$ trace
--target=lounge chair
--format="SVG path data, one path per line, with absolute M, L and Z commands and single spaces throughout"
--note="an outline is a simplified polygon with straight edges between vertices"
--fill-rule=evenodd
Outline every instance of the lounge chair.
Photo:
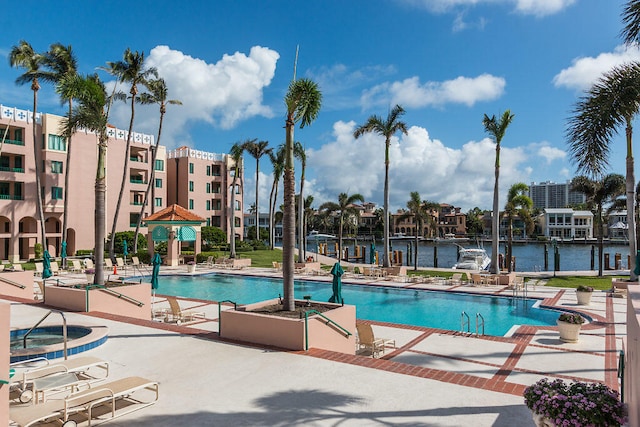
M 58 263 L 54 261 L 52 261 L 51 264 L 51 269 L 52 275 L 59 275 L 60 273 L 60 271 Z
M 92 260 L 88 258 L 85 258 L 83 262 L 84 262 L 84 264 L 85 268 L 89 269 L 94 268 L 94 264 Z
M 458 285 L 462 284 L 462 273 L 454 273 L 450 278 L 448 281 L 448 283 L 454 285 Z
M 110 271 L 113 267 L 113 264 L 111 260 L 112 259 L 106 258 L 104 260 L 104 264 L 105 268 L 109 269 Z
M 69 271 L 71 272 L 78 273 L 82 273 L 83 270 L 79 260 L 71 260 L 71 267 L 69 267 Z
M 117 267 L 121 268 L 125 268 L 125 263 L 123 258 L 119 257 L 117 257 L 116 260 Z
M 204 312 L 200 312 L 188 310 L 186 311 L 182 310 L 177 299 L 171 296 L 167 296 L 167 301 L 170 306 L 170 310 L 166 312 L 165 321 L 175 321 L 179 325 L 184 321 L 188 322 L 193 321 L 197 319 L 205 319 L 205 315 Z
M 272 265 L 273 269 L 277 272 L 282 271 L 282 265 L 281 263 L 276 261 L 272 261 Z
M 17 263 L 12 265 L 12 270 L 15 271 L 24 271 L 22 265 L 22 264 Z
M 127 377 L 121 379 L 101 384 L 95 387 L 73 393 L 60 400 L 52 400 L 36 405 L 10 407 L 9 419 L 21 427 L 27 427 L 42 421 L 57 421 L 64 425 L 75 425 L 79 422 L 88 421 L 89 427 L 93 419 L 98 419 L 102 422 L 109 419 L 118 417 L 154 404 L 159 398 L 159 387 L 158 382 L 139 377 Z M 155 397 L 142 399 L 139 392 L 145 390 L 151 391 Z M 98 414 L 93 410 L 102 406 L 107 406 L 109 410 L 103 410 Z
M 367 323 L 357 323 L 356 327 L 358 335 L 358 345 L 359 349 L 363 349 L 368 351 L 375 358 L 381 351 L 383 354 L 387 345 L 396 348 L 395 340 L 384 338 L 376 338 L 371 325 Z
M 42 276 L 43 272 L 43 263 L 41 262 L 36 262 L 35 265 L 35 270 L 34 275 L 40 277 Z

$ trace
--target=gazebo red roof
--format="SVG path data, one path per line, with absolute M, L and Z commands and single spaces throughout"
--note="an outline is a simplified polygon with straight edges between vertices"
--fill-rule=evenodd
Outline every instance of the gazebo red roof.
M 146 222 L 153 221 L 184 221 L 205 222 L 205 219 L 193 213 L 179 205 L 174 204 L 164 209 L 149 216 L 144 219 Z

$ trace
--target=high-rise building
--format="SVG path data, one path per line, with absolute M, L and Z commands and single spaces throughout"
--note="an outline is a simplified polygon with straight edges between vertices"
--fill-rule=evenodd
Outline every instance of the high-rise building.
M 586 203 L 586 198 L 584 193 L 572 190 L 570 180 L 566 183 L 556 183 L 549 181 L 537 184 L 532 182 L 529 188 L 529 196 L 532 200 L 535 208 L 543 209 L 548 208 L 564 208 L 569 206 L 573 206 Z

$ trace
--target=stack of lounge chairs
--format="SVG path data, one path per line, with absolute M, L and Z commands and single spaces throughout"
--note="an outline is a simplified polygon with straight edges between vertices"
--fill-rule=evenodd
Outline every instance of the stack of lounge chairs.
M 96 357 L 81 356 L 72 359 L 60 361 L 49 361 L 43 358 L 35 359 L 11 365 L 15 372 L 10 385 L 10 400 L 9 417 L 12 425 L 25 427 L 43 422 L 61 424 L 65 426 L 74 426 L 80 423 L 104 422 L 109 419 L 121 416 L 153 404 L 158 400 L 158 382 L 135 376 L 112 380 L 108 378 L 109 372 L 109 363 Z

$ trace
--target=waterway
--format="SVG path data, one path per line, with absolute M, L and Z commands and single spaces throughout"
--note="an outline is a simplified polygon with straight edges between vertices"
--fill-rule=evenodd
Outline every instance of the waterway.
M 428 267 L 450 268 L 457 262 L 458 245 L 465 247 L 483 247 L 491 257 L 491 242 L 476 243 L 472 242 L 441 242 L 420 241 L 418 247 L 418 267 Z M 554 271 L 554 248 L 551 243 L 529 242 L 514 242 L 513 251 L 516 271 Z M 591 270 L 593 261 L 593 269 L 598 270 L 598 249 L 596 241 L 589 243 L 556 242 L 559 256 L 559 267 L 557 271 L 576 271 Z M 615 268 L 616 254 L 619 254 L 621 269 L 627 269 L 629 249 L 625 243 L 613 243 L 607 242 L 602 253 L 609 257 L 609 267 Z M 391 251 L 401 251 L 403 264 L 413 265 L 413 240 L 391 240 Z M 371 241 L 358 241 L 356 245 L 365 247 L 366 262 L 369 261 Z M 354 255 L 354 241 L 346 240 L 343 246 L 349 248 L 349 256 Z M 384 246 L 382 241 L 376 241 L 375 245 L 380 261 L 382 258 L 382 250 Z M 307 247 L 311 251 L 316 251 L 316 242 L 309 242 Z M 500 254 L 505 254 L 505 242 L 501 242 L 499 249 Z M 333 250 L 333 243 L 328 242 L 329 250 Z M 406 257 L 410 254 L 409 263 Z

